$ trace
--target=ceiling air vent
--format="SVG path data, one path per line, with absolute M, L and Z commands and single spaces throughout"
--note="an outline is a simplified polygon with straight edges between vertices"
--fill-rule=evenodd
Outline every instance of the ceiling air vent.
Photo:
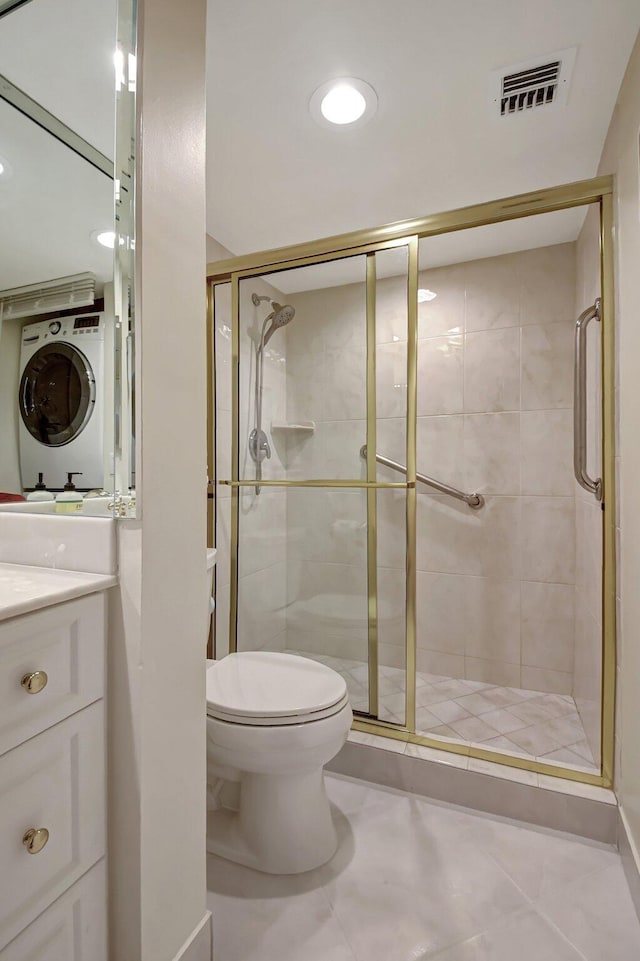
M 27 286 L 0 291 L 0 320 L 25 317 L 93 305 L 95 301 L 95 276 L 91 273 L 87 272 Z
M 502 117 L 506 114 L 542 106 L 553 102 L 556 95 L 561 64 L 557 60 L 540 66 L 510 74 L 503 78 L 502 86 L 501 107 L 500 112 Z
M 519 64 L 492 73 L 492 102 L 498 109 L 499 117 L 521 114 L 543 107 L 557 106 L 566 103 L 569 82 L 577 50 L 572 48 Z

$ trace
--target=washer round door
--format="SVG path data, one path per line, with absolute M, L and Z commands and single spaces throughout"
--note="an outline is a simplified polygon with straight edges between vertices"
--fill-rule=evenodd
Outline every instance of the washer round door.
M 87 424 L 93 412 L 95 404 L 95 377 L 87 358 L 73 346 L 60 342 L 53 342 L 36 351 L 24 368 L 19 389 L 19 404 L 21 416 L 26 428 L 35 439 L 46 446 L 63 446 L 78 436 Z

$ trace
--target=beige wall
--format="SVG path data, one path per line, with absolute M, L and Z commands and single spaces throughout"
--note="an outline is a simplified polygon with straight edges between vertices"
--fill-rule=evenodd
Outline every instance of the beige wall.
M 220 260 L 229 258 L 233 256 L 231 252 L 214 238 L 207 234 L 206 237 L 206 258 L 207 264 Z
M 640 78 L 640 38 L 636 43 L 621 89 L 602 157 L 601 172 L 616 174 L 616 230 L 617 308 L 619 372 L 619 516 L 618 539 L 619 574 L 618 591 L 620 597 L 618 642 L 619 654 L 618 685 L 618 760 L 615 778 L 622 811 L 638 857 L 640 850 L 640 688 L 640 515 L 637 505 L 637 492 L 640 475 L 640 446 L 638 442 L 640 419 L 640 385 L 638 375 L 640 363 L 640 203 L 639 176 Z
M 208 932 L 205 868 L 205 633 L 206 455 L 205 224 L 205 0 L 187 0 L 179 6 L 169 0 L 147 0 L 141 5 L 139 90 L 143 127 L 138 161 L 137 208 L 137 379 L 141 426 L 137 439 L 141 518 L 119 525 L 120 585 L 112 607 L 109 646 L 110 764 L 110 863 L 111 955 L 114 961 L 172 961 L 200 923 Z

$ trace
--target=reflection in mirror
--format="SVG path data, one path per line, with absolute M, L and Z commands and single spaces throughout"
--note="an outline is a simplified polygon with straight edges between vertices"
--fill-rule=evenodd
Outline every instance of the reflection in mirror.
M 114 284 L 115 316 L 114 372 L 115 376 L 114 411 L 114 463 L 116 500 L 114 515 L 132 517 L 136 515 L 135 483 L 135 420 L 136 416 L 135 397 L 134 321 L 135 213 L 134 204 L 136 121 L 136 0 L 118 0 L 117 43 L 115 57 L 116 120 L 115 143 L 115 238 Z
M 126 349 L 132 313 L 127 292 L 132 285 L 129 233 L 114 225 L 114 191 L 118 210 L 123 206 L 122 193 L 131 196 L 131 134 L 127 137 L 125 175 L 114 175 L 114 62 L 117 79 L 135 71 L 135 60 L 116 56 L 116 20 L 127 22 L 127 37 L 131 36 L 132 15 L 122 16 L 117 0 L 34 0 L 0 11 L 0 306 L 0 509 L 110 516 L 130 513 L 132 477 L 130 429 L 114 418 L 116 382 L 130 382 L 122 366 L 132 361 Z M 125 473 L 115 467 L 114 456 L 121 448 L 127 451 Z M 115 259 L 127 264 L 114 272 L 114 242 L 125 248 Z M 73 51 L 73 56 L 60 56 L 62 50 Z

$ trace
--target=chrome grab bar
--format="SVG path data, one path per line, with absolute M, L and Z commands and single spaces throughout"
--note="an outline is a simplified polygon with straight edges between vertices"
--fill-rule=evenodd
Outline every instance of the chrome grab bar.
M 594 495 L 598 501 L 602 501 L 602 478 L 591 479 L 587 471 L 587 375 L 586 371 L 587 349 L 586 337 L 589 323 L 593 320 L 601 321 L 601 301 L 599 297 L 592 306 L 583 311 L 576 323 L 575 331 L 574 378 L 574 472 L 576 480 L 581 487 Z
M 484 497 L 478 493 L 466 493 L 418 472 L 416 476 L 417 481 L 438 491 L 464 502 L 471 508 L 475 510 L 482 508 L 485 502 Z M 400 464 L 376 453 L 376 462 L 400 473 L 406 476 L 406 468 Z M 360 457 L 365 460 L 367 456 L 367 446 L 365 443 L 360 450 Z

